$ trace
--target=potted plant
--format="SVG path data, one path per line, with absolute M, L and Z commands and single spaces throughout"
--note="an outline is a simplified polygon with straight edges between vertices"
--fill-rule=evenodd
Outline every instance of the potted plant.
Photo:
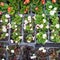
M 10 24 L 9 19 L 10 21 L 10 15 L 6 13 L 7 14 L 2 14 L 1 18 L 0 19 L 0 28 L 1 26 L 0 31 L 0 41 L 4 40 L 4 41 L 8 40 L 9 36 L 9 33 L 8 32 L 10 28 Z
M 50 25 L 51 35 L 51 41 L 56 42 L 54 43 L 59 43 L 60 35 L 59 34 L 60 28 L 59 30 L 60 27 L 58 15 L 57 10 L 58 8 L 56 3 L 52 3 L 51 1 L 47 1 L 46 6 L 46 13 L 50 16 L 48 17 L 50 22 L 49 21 Z M 56 38 L 57 35 L 58 38 Z
M 37 42 L 38 44 L 42 43 L 42 44 L 46 43 L 47 39 L 47 33 L 46 33 L 49 28 L 48 21 L 45 14 L 43 13 L 39 15 L 37 15 L 35 16 L 36 20 L 35 18 L 36 30 L 36 36 Z
M 25 42 L 34 42 L 34 27 L 35 29 L 34 25 L 34 21 L 31 16 L 27 16 L 24 20 L 24 28 L 23 26 L 24 30 L 24 38 Z
M 59 41 L 60 37 L 59 32 L 60 31 L 59 27 L 60 29 L 59 18 L 56 16 L 51 19 L 52 23 L 50 27 L 51 31 L 51 41 L 56 42 L 54 43 L 59 43 L 60 39 Z M 57 35 L 57 39 L 56 37 Z
M 15 42 L 16 43 L 21 42 L 22 38 L 22 32 L 21 34 L 22 30 L 22 25 L 21 27 L 22 22 L 22 18 L 17 14 L 16 14 L 12 17 L 11 24 L 11 43 Z

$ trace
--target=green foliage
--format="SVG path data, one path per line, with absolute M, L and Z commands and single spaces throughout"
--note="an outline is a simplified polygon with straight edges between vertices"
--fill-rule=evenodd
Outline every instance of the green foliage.
M 45 34 L 45 32 L 39 32 L 39 34 L 38 32 L 36 36 L 37 40 L 37 43 L 39 44 L 41 44 L 39 43 L 44 44 L 47 39 L 47 37 L 43 38 L 43 34 Z
M 32 34 L 29 34 L 29 36 L 28 34 L 26 38 L 27 42 L 29 41 L 32 42 L 33 38 Z
M 20 33 L 21 27 L 20 26 L 22 22 L 22 18 L 17 14 L 16 13 L 14 17 L 12 17 L 11 25 L 13 30 L 12 35 L 13 36 L 11 36 L 14 41 L 17 42 L 15 41 L 20 42 L 21 38 L 20 40 L 21 33 L 21 31 Z M 17 29 L 17 30 L 16 31 L 16 29 Z

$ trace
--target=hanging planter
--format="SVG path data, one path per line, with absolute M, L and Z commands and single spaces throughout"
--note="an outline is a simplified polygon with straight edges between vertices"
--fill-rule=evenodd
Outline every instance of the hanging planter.
M 57 13 L 57 8 L 58 10 L 57 4 L 53 4 L 51 1 L 47 1 L 46 6 L 46 14 L 49 14 L 51 16 L 55 16 L 53 15 Z
M 36 36 L 37 42 L 38 44 L 42 43 L 42 44 L 46 43 L 47 39 L 47 34 L 46 33 L 48 29 L 49 28 L 47 18 L 46 20 L 46 15 L 43 13 L 39 15 L 36 15 L 35 23 L 36 25 Z
M 31 16 L 27 16 L 24 20 L 24 28 L 23 26 L 24 30 L 24 38 L 25 42 L 34 42 L 34 21 Z
M 49 21 L 50 25 L 51 35 L 51 41 L 56 42 L 54 43 L 59 43 L 60 41 L 59 42 L 60 37 L 59 33 L 60 29 L 59 18 L 58 19 L 57 7 L 58 9 L 57 4 L 53 4 L 51 1 L 47 1 L 46 6 L 46 11 L 49 16 L 50 23 Z M 47 10 L 47 8 L 48 8 L 48 9 Z
M 48 25 L 48 22 L 45 14 L 43 13 L 39 15 L 36 15 L 35 17 L 35 21 L 37 32 L 38 30 L 47 31 L 48 27 L 49 29 Z
M 21 15 L 15 14 L 16 15 L 12 17 L 11 24 L 11 43 L 15 43 L 14 42 L 16 43 L 21 42 L 22 38 L 21 32 L 22 30 L 21 26 L 22 28 L 21 23 L 22 25 L 22 20 Z
M 4 41 L 8 40 L 9 36 L 9 33 L 8 32 L 10 28 L 10 22 L 9 24 L 10 16 L 9 14 L 2 14 L 1 18 L 0 19 L 0 28 L 1 26 L 0 31 L 0 41 L 4 40 Z

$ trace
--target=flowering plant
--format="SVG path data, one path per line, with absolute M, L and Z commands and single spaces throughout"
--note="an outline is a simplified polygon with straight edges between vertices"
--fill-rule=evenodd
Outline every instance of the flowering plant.
M 40 32 L 36 34 L 37 42 L 38 44 L 42 43 L 40 44 L 45 44 L 47 39 L 47 37 L 46 32 L 42 32 L 44 31 Z
M 35 40 L 32 38 L 35 38 L 31 35 L 33 34 L 28 34 L 26 37 L 27 42 L 33 42 Z
M 0 40 L 3 39 L 7 38 L 9 36 L 8 29 L 9 31 L 10 25 L 9 26 L 10 15 L 8 14 L 3 14 L 0 19 L 0 27 L 1 25 L 0 32 Z M 9 39 L 7 39 L 7 40 L 8 40 Z
M 11 32 L 11 36 L 12 40 L 11 38 L 11 43 L 13 43 L 13 41 L 16 43 L 20 42 L 22 38 L 21 32 L 21 28 L 22 20 L 21 16 L 20 16 L 17 14 L 16 13 L 14 17 L 12 17 L 11 26 L 11 30 L 12 28 Z
M 51 1 L 47 1 L 46 5 L 46 9 L 48 16 L 49 14 L 50 23 L 49 21 L 50 25 L 51 35 L 51 41 L 58 43 L 60 42 L 59 40 L 60 38 L 59 32 L 60 30 L 59 18 L 58 17 L 57 8 L 58 8 L 56 3 L 52 4 L 54 3 L 51 3 Z
M 49 27 L 48 25 L 48 21 L 45 14 L 43 13 L 39 15 L 36 15 L 35 23 L 36 25 L 36 29 L 37 33 L 36 31 L 37 34 L 36 35 L 37 43 L 42 43 L 42 44 L 46 43 L 47 39 L 47 34 L 46 33 Z
M 56 30 L 56 32 L 60 31 L 60 25 L 58 21 L 59 21 L 58 16 L 57 10 L 58 8 L 56 2 L 56 0 L 52 0 L 52 2 L 50 1 L 48 1 L 45 3 L 45 0 L 40 0 L 42 1 L 38 0 L 22 0 L 24 1 L 19 0 L 19 1 L 16 0 L 12 1 L 14 0 L 4 1 L 2 0 L 2 2 L 0 2 L 0 9 L 1 7 L 0 12 L 0 16 L 1 14 L 2 16 L 0 19 L 0 23 L 1 21 L 2 27 L 0 28 L 1 36 L 0 34 L 0 39 L 4 39 L 9 36 L 8 31 L 10 28 L 11 30 L 11 35 L 10 40 L 11 38 L 11 43 L 16 42 L 16 43 L 19 42 L 24 38 L 24 40 L 26 40 L 30 42 L 32 42 L 35 38 L 35 31 L 36 33 L 36 38 L 38 43 L 45 43 L 47 40 L 47 36 L 48 36 L 46 32 L 47 32 L 49 28 L 51 31 L 51 37 L 56 34 L 57 35 L 58 34 L 58 38 L 56 38 L 57 41 L 59 37 L 60 39 L 60 35 L 58 33 L 55 33 Z M 45 8 L 46 8 L 45 11 L 44 10 L 43 11 L 44 7 L 43 9 L 44 3 L 46 7 Z M 4 12 L 8 13 L 6 15 L 2 15 Z M 12 17 L 10 22 L 10 15 Z M 29 16 L 24 16 L 27 15 Z M 49 25 L 50 23 L 50 27 Z M 22 19 L 23 18 L 25 19 Z M 53 31 L 55 32 L 52 32 Z M 22 36 L 23 35 L 25 36 Z M 55 38 L 54 39 L 55 41 Z M 52 42 L 52 39 L 51 40 Z
M 34 21 L 31 16 L 27 16 L 24 20 L 24 37 L 27 42 L 31 42 L 35 40 L 33 39 L 34 37 Z
M 8 6 L 8 4 L 3 2 L 0 2 L 0 14 L 1 12 L 4 13 L 2 12 L 7 12 Z
M 51 41 L 56 43 L 60 43 L 60 40 L 59 31 L 55 30 L 55 31 L 51 33 Z
M 24 14 L 25 12 L 25 14 L 30 12 L 34 12 L 35 13 L 40 14 L 40 13 L 42 10 L 42 6 L 43 6 L 40 0 L 36 1 L 38 0 L 30 0 L 32 1 L 28 0 L 23 0 L 25 1 L 20 1 L 20 6 L 19 4 L 20 8 L 21 6 L 20 13 Z

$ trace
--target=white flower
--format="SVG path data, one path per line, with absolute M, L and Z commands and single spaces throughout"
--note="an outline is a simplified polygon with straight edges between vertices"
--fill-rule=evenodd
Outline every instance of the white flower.
M 54 39 L 54 36 L 51 36 L 51 39 Z
M 47 25 L 46 27 L 48 30 L 49 26 L 49 25 Z
M 34 41 L 35 37 L 36 36 L 32 37 Z
M 3 22 L 1 19 L 0 22 Z
M 48 36 L 46 34 L 43 34 L 43 39 L 44 39 Z
M 45 14 L 42 14 L 43 17 L 45 17 Z
M 36 16 L 35 14 L 32 18 L 35 20 L 36 20 Z
M 39 29 L 39 26 L 41 25 L 37 24 L 36 27 L 36 29 Z
M 39 33 L 36 34 L 39 35 Z
M 2 60 L 5 60 L 3 57 Z
M 13 42 L 13 40 L 9 40 L 11 41 L 12 44 Z
M 26 20 L 23 22 L 26 24 L 28 24 L 28 21 Z
M 31 20 L 31 16 L 28 16 L 28 20 Z
M 8 19 L 5 19 L 5 22 L 8 22 Z
M 49 41 L 47 40 L 44 42 L 47 43 Z
M 58 28 L 60 27 L 59 24 L 56 24 L 55 27 Z
M 37 57 L 34 55 L 29 58 L 34 59 Z
M 28 25 L 31 27 L 32 25 L 33 24 Z
M 11 24 L 10 23 L 6 24 L 10 27 L 8 28 L 11 28 Z
M 54 30 L 53 28 L 52 32 L 56 31 Z
M 15 41 L 15 43 L 18 43 L 18 41 Z
M 14 53 L 14 50 L 11 50 L 11 53 Z
M 26 25 L 24 23 L 24 29 L 26 29 Z
M 46 53 L 46 49 L 42 49 L 44 50 L 41 52 Z
M 30 20 L 27 22 L 30 23 L 32 21 Z
M 43 22 L 46 23 L 46 19 L 43 19 Z
M 43 28 L 43 24 L 42 24 L 38 27 Z
M 49 7 L 51 10 L 52 6 L 52 5 L 50 5 Z
M 37 27 L 36 25 L 36 29 L 39 29 L 38 25 Z
M 28 40 L 27 40 L 28 43 L 32 42 Z
M 9 50 L 9 48 L 10 47 L 6 46 L 6 50 Z
M 51 17 L 52 16 L 54 15 L 56 11 L 55 10 L 51 10 L 50 13 Z
M 23 14 L 19 14 L 20 17 L 23 17 Z
M 6 36 L 9 36 L 8 32 L 7 34 L 6 32 Z
M 15 28 L 17 28 L 17 25 L 15 25 Z
M 57 10 L 57 7 L 55 7 L 54 10 Z
M 15 32 L 17 29 L 16 27 Z
M 16 33 L 14 34 L 18 35 L 18 33 Z
M 2 30 L 3 32 L 7 32 L 6 26 L 2 26 Z
M 20 39 L 24 38 L 22 37 L 24 36 L 19 36 Z
M 6 18 L 10 18 L 10 15 L 8 14 L 5 15 Z
M 44 54 L 46 51 L 47 50 L 43 47 L 40 47 L 39 50 L 40 52 L 41 50 Z
M 39 49 L 40 51 L 44 49 L 44 47 L 40 47 Z

